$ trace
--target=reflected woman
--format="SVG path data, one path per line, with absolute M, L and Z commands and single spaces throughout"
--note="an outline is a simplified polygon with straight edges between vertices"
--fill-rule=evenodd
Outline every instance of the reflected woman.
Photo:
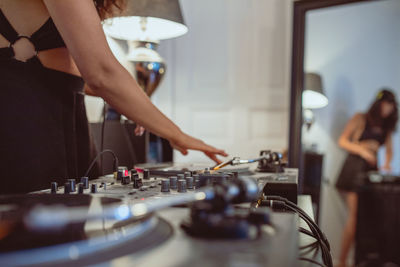
M 357 178 L 369 171 L 378 170 L 377 161 L 377 151 L 381 146 L 385 146 L 385 163 L 381 168 L 387 171 L 391 171 L 391 162 L 393 153 L 392 144 L 392 135 L 395 129 L 398 119 L 398 114 L 397 101 L 395 95 L 390 91 L 385 89 L 380 91 L 367 113 L 358 113 L 353 116 L 347 124 L 338 141 L 339 146 L 349 152 L 337 181 L 336 186 L 345 196 L 348 209 L 348 217 L 342 237 L 340 260 L 340 266 L 346 266 L 346 260 L 355 235 L 357 211 L 357 190 L 360 184 Z

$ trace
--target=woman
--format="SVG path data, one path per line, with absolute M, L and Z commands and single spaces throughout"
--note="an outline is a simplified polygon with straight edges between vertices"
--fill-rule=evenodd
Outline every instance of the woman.
M 116 0 L 0 0 L 0 149 L 0 171 L 2 178 L 0 193 L 24 193 L 48 187 L 51 180 L 61 183 L 67 178 L 77 178 L 83 175 L 94 156 L 89 133 L 83 98 L 83 88 L 87 85 L 89 93 L 102 97 L 119 112 L 154 133 L 169 140 L 172 146 L 183 154 L 187 154 L 189 149 L 201 151 L 218 163 L 217 155 L 227 156 L 225 152 L 210 146 L 184 133 L 155 107 L 133 78 L 116 60 L 107 44 L 101 25 L 102 19 L 123 8 L 123 1 Z
M 388 90 L 382 90 L 378 94 L 374 102 L 366 114 L 358 113 L 348 122 L 338 142 L 340 147 L 348 151 L 349 154 L 344 164 L 336 185 L 339 190 L 345 193 L 347 205 L 349 213 L 348 217 L 342 238 L 342 244 L 340 258 L 340 266 L 346 266 L 346 261 L 355 233 L 357 210 L 357 189 L 362 181 L 363 174 L 369 171 L 377 170 L 377 151 L 383 144 L 385 147 L 385 162 L 382 168 L 387 171 L 391 171 L 392 149 L 392 134 L 395 129 L 398 118 L 397 102 L 394 94 Z

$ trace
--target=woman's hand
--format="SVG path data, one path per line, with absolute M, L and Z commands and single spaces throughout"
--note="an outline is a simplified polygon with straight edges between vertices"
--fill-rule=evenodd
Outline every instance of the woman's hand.
M 377 159 L 375 153 L 374 153 L 368 149 L 361 147 L 361 149 L 359 153 L 360 157 L 361 157 L 369 163 L 370 165 L 375 166 L 377 162 Z
M 188 154 L 188 150 L 196 150 L 201 151 L 208 157 L 214 161 L 218 164 L 222 162 L 217 158 L 217 154 L 225 157 L 229 155 L 224 151 L 213 147 L 207 144 L 200 140 L 188 135 L 184 133 L 182 133 L 182 134 L 170 140 L 170 143 L 173 148 L 179 150 L 183 155 L 187 155 Z
M 381 170 L 387 172 L 391 172 L 392 170 L 390 163 L 385 163 L 381 168 Z
M 378 151 L 378 150 L 380 146 L 379 142 L 375 140 L 363 140 L 358 142 L 359 144 L 360 145 L 366 149 L 371 150 L 369 151 L 374 151 L 374 152 Z

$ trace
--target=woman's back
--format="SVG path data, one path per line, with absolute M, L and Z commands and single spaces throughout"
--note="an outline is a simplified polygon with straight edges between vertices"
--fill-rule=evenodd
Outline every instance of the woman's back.
M 30 36 L 43 26 L 49 18 L 49 14 L 42 0 L 0 0 L 0 8 L 8 21 L 19 35 Z M 38 52 L 38 58 L 45 67 L 81 76 L 75 62 L 74 62 L 65 46 L 52 49 L 48 49 Z M 35 50 L 30 41 L 25 38 L 20 38 L 13 46 L 15 54 L 15 58 L 19 60 L 24 61 L 31 57 L 35 54 Z M 0 48 L 8 47 L 10 42 L 2 35 L 0 35 Z
M 2 157 L 0 164 L 1 181 L 4 186 L 0 188 L 0 193 L 24 193 L 49 187 L 50 181 L 57 181 L 60 185 L 68 178 L 78 178 L 84 174 L 94 156 L 95 151 L 91 142 L 85 108 L 83 90 L 84 82 L 68 52 L 63 39 L 59 33 L 42 2 L 38 0 L 0 0 L 0 74 L 0 153 Z M 95 169 L 91 177 L 98 176 Z

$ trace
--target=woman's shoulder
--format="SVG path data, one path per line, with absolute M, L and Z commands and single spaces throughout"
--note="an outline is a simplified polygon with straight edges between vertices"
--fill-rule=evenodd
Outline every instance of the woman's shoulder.
M 357 125 L 363 126 L 364 124 L 365 126 L 366 120 L 366 115 L 365 113 L 357 112 L 359 113 L 355 113 L 351 119 L 349 120 L 353 123 Z
M 353 119 L 359 121 L 365 121 L 366 119 L 366 115 L 365 113 L 357 112 L 359 113 L 355 113 L 352 118 Z

